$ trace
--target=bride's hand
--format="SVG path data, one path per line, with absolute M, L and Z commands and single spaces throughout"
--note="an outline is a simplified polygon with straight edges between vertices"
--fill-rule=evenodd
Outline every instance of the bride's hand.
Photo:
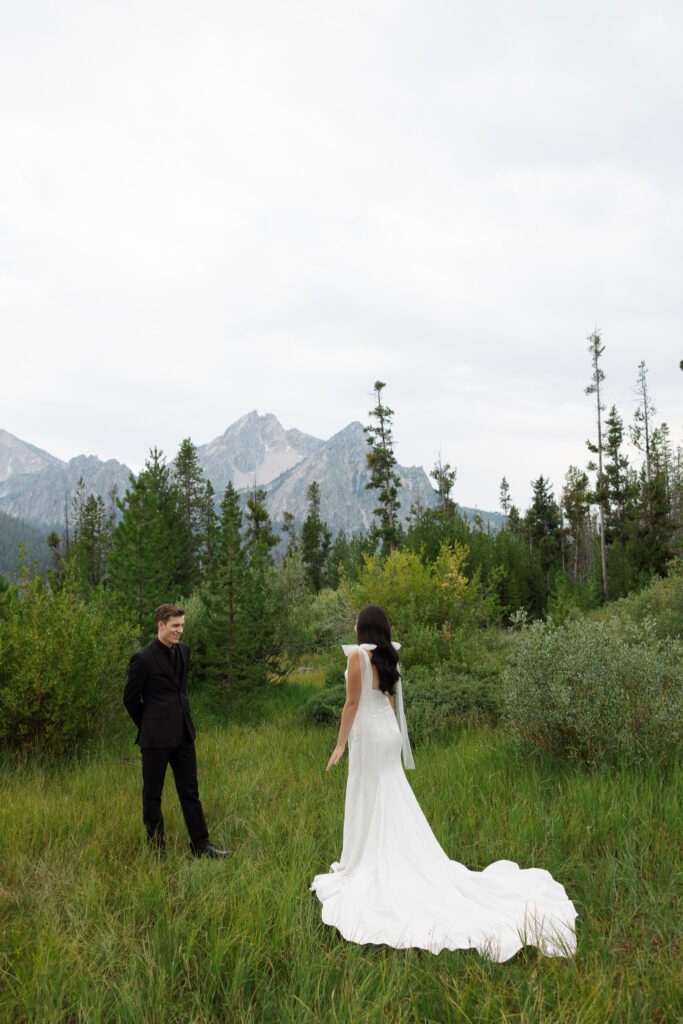
M 331 767 L 338 764 L 342 757 L 344 752 L 345 746 L 339 746 L 338 744 L 335 748 L 327 764 L 326 771 L 329 771 Z

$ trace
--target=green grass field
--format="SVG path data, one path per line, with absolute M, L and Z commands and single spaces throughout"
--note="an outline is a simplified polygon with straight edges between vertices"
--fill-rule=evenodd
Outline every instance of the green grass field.
M 475 869 L 501 857 L 547 868 L 564 884 L 579 913 L 577 958 L 570 962 L 543 958 L 530 949 L 504 965 L 489 964 L 471 951 L 439 954 L 349 945 L 321 923 L 318 899 L 307 890 L 311 879 L 340 854 L 346 765 L 327 777 L 324 770 L 336 731 L 302 727 L 295 710 L 308 685 L 281 689 L 277 708 L 252 725 L 242 713 L 223 725 L 215 709 L 197 708 L 200 790 L 214 841 L 236 851 L 227 863 L 192 860 L 170 775 L 164 795 L 169 855 L 161 862 L 145 848 L 141 819 L 139 754 L 130 741 L 117 741 L 88 760 L 54 769 L 4 764 L 0 771 L 0 1020 L 10 1022 L 144 1022 L 150 1024 L 217 1022 L 421 1022 L 551 1022 L 581 1024 L 683 1021 L 683 771 L 585 775 L 544 761 L 526 762 L 511 747 L 503 732 L 482 728 L 463 732 L 449 745 L 420 748 L 410 781 L 440 842 L 452 857 Z

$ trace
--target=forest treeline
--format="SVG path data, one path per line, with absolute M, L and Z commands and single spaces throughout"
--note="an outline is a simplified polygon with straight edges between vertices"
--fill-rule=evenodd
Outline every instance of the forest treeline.
M 217 501 L 211 482 L 204 477 L 192 439 L 184 439 L 172 463 L 155 447 L 123 496 L 111 495 L 108 502 L 78 485 L 63 532 L 49 534 L 51 565 L 45 582 L 25 565 L 17 583 L 0 583 L 0 620 L 13 624 L 15 639 L 0 659 L 0 697 L 8 702 L 12 665 L 32 660 L 21 652 L 35 621 L 46 627 L 52 609 L 63 626 L 73 614 L 81 623 L 106 623 L 119 638 L 121 674 L 132 646 L 153 636 L 155 606 L 170 599 L 187 611 L 187 637 L 193 648 L 193 684 L 223 686 L 230 694 L 288 676 L 305 651 L 330 649 L 352 630 L 354 609 L 364 601 L 385 604 L 406 647 L 404 666 L 461 674 L 468 694 L 484 708 L 496 702 L 474 696 L 478 677 L 487 675 L 485 650 L 455 664 L 453 638 L 459 636 L 459 650 L 467 650 L 466 636 L 536 618 L 562 622 L 640 590 L 655 577 L 664 577 L 681 553 L 681 506 L 683 487 L 683 450 L 672 442 L 667 425 L 657 420 L 644 362 L 637 369 L 637 404 L 632 421 L 627 424 L 614 404 L 607 408 L 601 337 L 596 332 L 589 338 L 590 374 L 585 391 L 595 410 L 595 429 L 582 465 L 569 466 L 558 494 L 543 474 L 533 481 L 531 502 L 524 511 L 515 505 L 504 477 L 499 491 L 504 527 L 494 532 L 460 514 L 455 496 L 456 469 L 439 459 L 432 471 L 436 502 L 400 510 L 393 435 L 394 412 L 384 401 L 385 382 L 374 382 L 375 401 L 366 430 L 369 483 L 377 499 L 372 529 L 363 535 L 332 534 L 321 514 L 321 485 L 311 482 L 303 524 L 288 512 L 278 533 L 270 519 L 264 488 L 238 493 L 230 483 Z M 341 667 L 330 654 L 329 680 L 339 685 Z M 16 692 L 10 702 L 19 709 L 23 698 Z M 25 728 L 14 719 L 7 729 Z
M 680 552 L 683 485 L 683 447 L 673 444 L 667 424 L 657 420 L 644 362 L 637 368 L 635 414 L 628 425 L 614 403 L 607 409 L 605 376 L 601 366 L 604 348 L 597 332 L 588 339 L 592 373 L 585 392 L 594 399 L 596 429 L 583 463 L 569 466 L 559 493 L 543 474 L 533 481 L 531 504 L 524 511 L 515 504 L 505 477 L 500 483 L 500 507 L 506 525 L 496 533 L 461 515 L 454 494 L 457 470 L 439 460 L 430 473 L 435 483 L 436 506 L 417 504 L 400 511 L 393 437 L 393 412 L 384 401 L 384 382 L 375 382 L 376 403 L 366 429 L 370 486 L 378 497 L 373 527 L 366 535 L 332 535 L 321 517 L 320 484 L 309 485 L 307 515 L 300 530 L 292 513 L 285 513 L 280 536 L 271 523 L 263 488 L 239 495 L 230 484 L 218 504 L 210 481 L 204 477 L 193 441 L 185 438 L 170 466 L 157 448 L 152 449 L 143 469 L 122 498 L 113 497 L 108 509 L 101 497 L 85 494 L 82 482 L 74 495 L 67 530 L 49 537 L 53 558 L 51 585 L 56 586 L 68 561 L 90 587 L 105 584 L 116 593 L 143 633 L 149 630 L 150 614 L 162 595 L 187 598 L 198 593 L 212 614 L 221 602 L 232 622 L 239 605 L 250 624 L 258 620 L 254 608 L 265 598 L 264 580 L 277 565 L 298 562 L 302 587 L 336 589 L 342 575 L 356 579 L 366 557 L 402 549 L 417 553 L 425 564 L 434 564 L 443 545 L 460 544 L 467 552 L 465 573 L 478 579 L 495 598 L 502 620 L 521 607 L 537 618 L 559 602 L 571 602 L 584 610 L 626 595 L 666 571 L 667 563 Z

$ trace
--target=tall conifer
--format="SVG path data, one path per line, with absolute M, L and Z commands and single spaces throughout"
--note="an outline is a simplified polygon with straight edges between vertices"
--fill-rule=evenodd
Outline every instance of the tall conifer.
M 109 576 L 112 588 L 117 592 L 124 606 L 139 626 L 142 636 L 154 632 L 153 611 L 161 602 L 179 600 L 182 583 L 182 553 L 179 541 L 179 520 L 178 497 L 162 452 L 153 447 L 140 475 L 136 478 L 131 475 L 128 489 L 119 504 L 121 519 L 114 532 L 109 563 Z
M 370 479 L 365 488 L 378 491 L 378 505 L 373 511 L 379 522 L 378 530 L 384 551 L 393 552 L 399 539 L 401 532 L 397 516 L 400 505 L 398 494 L 400 479 L 395 471 L 397 463 L 394 452 L 394 445 L 392 427 L 394 411 L 384 404 L 382 394 L 386 384 L 378 379 L 373 386 L 377 404 L 369 414 L 374 421 L 364 429 L 369 450 L 366 454 L 367 465 L 370 472 Z

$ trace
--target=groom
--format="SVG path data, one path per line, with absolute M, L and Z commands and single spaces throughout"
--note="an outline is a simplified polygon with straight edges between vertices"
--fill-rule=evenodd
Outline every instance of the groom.
M 133 655 L 130 661 L 123 699 L 125 707 L 138 728 L 136 741 L 141 747 L 143 783 L 143 818 L 150 845 L 159 851 L 165 850 L 164 824 L 161 808 L 161 798 L 167 766 L 171 766 L 180 803 L 189 834 L 191 852 L 198 857 L 224 858 L 230 855 L 230 851 L 217 850 L 209 841 L 206 823 L 198 791 L 196 755 L 194 746 L 195 730 L 191 717 L 187 693 L 187 679 L 189 663 L 189 646 L 179 642 L 184 626 L 184 610 L 168 602 L 156 608 L 157 638 Z

